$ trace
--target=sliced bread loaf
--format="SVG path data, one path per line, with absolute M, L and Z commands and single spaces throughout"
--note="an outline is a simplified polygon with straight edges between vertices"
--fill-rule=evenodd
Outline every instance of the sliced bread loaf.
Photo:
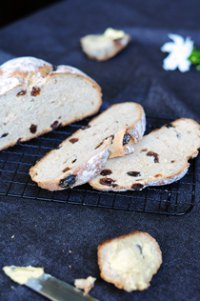
M 78 130 L 78 131 L 61 143 L 58 149 L 51 151 L 34 166 L 30 170 L 30 175 L 33 181 L 37 182 L 40 187 L 50 190 L 61 190 L 67 188 L 71 188 L 86 183 L 99 173 L 105 164 L 109 156 L 113 157 L 125 155 L 133 151 L 134 147 L 134 143 L 138 142 L 143 136 L 145 128 L 145 115 L 142 107 L 138 104 L 131 102 L 112 105 L 110 108 L 91 121 L 86 128 Z
M 100 190 L 112 190 L 116 191 L 135 190 L 141 190 L 148 186 L 157 186 L 170 184 L 182 178 L 186 173 L 189 167 L 189 160 L 197 156 L 200 146 L 200 125 L 196 122 L 190 119 L 179 119 L 158 129 L 153 131 L 142 139 L 135 147 L 134 154 L 121 158 L 112 159 L 107 161 L 105 168 L 100 175 L 90 181 L 90 185 L 94 188 Z
M 58 126 L 62 126 L 81 119 L 96 113 L 99 109 L 102 102 L 101 95 L 101 90 L 97 83 L 86 75 L 77 69 L 69 66 L 60 66 L 54 67 L 50 64 L 42 60 L 31 57 L 22 57 L 8 61 L 0 66 L 0 102 L 1 106 L 0 115 L 0 150 L 16 144 L 17 142 L 25 141 L 53 130 Z
M 88 35 L 81 38 L 81 46 L 85 54 L 91 59 L 93 59 L 99 61 L 103 61 L 111 59 L 113 57 L 124 49 L 129 43 L 131 39 L 130 35 L 126 34 L 124 31 L 120 30 L 116 30 L 112 28 L 108 28 L 103 34 L 93 35 Z
M 101 278 L 110 283 L 114 284 L 118 288 L 130 292 L 136 290 L 143 290 L 149 287 L 153 275 L 156 274 L 162 263 L 162 254 L 159 246 L 155 239 L 147 233 L 137 231 L 114 239 L 108 240 L 98 246 L 98 263 L 100 270 L 100 274 Z

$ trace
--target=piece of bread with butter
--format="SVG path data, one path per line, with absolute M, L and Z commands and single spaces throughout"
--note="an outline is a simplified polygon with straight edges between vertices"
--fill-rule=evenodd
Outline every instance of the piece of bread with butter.
M 101 243 L 98 247 L 98 263 L 100 270 L 100 274 L 101 278 L 110 283 L 114 284 L 117 288 L 122 289 L 128 292 L 139 290 L 141 291 L 146 289 L 150 286 L 150 282 L 152 278 L 158 271 L 162 263 L 162 253 L 156 240 L 148 233 L 136 231 Z
M 131 39 L 130 35 L 126 33 L 122 30 L 118 30 L 111 28 L 109 28 L 105 30 L 103 34 L 93 34 L 84 36 L 80 41 L 83 52 L 91 59 L 99 61 L 105 61 L 110 59 L 115 56 L 125 48 L 127 47 L 131 40 Z

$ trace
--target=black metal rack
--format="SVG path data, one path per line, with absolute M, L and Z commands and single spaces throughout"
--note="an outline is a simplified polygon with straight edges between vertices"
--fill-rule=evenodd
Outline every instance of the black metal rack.
M 7 196 L 27 199 L 65 203 L 111 209 L 123 210 L 139 212 L 145 212 L 172 215 L 182 215 L 188 212 L 193 208 L 195 200 L 195 188 L 197 159 L 193 161 L 188 172 L 184 178 L 177 182 L 168 186 L 147 188 L 143 191 L 115 192 L 100 192 L 93 189 L 88 185 L 84 185 L 70 190 L 51 192 L 38 188 L 36 184 L 32 182 L 28 174 L 29 169 L 35 162 L 39 158 L 51 149 L 57 146 L 60 142 L 77 129 L 87 124 L 87 120 L 83 121 L 55 131 L 26 143 L 19 144 L 13 148 L 0 152 L 0 196 Z M 148 118 L 148 132 L 153 128 L 159 127 L 170 121 L 162 119 Z

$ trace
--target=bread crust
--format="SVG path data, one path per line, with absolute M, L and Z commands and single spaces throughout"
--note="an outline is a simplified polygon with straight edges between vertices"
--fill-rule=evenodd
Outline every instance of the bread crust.
M 7 78 L 11 79 L 17 79 L 17 84 L 13 87 L 12 83 L 7 85 L 7 91 L 4 86 L 0 86 L 0 95 L 3 95 L 7 92 L 19 86 L 23 89 L 27 89 L 27 87 L 31 90 L 33 86 L 39 84 L 40 89 L 47 83 L 50 78 L 55 77 L 59 75 L 72 76 L 76 78 L 81 78 L 93 87 L 97 91 L 98 95 L 98 102 L 95 108 L 91 111 L 83 115 L 80 119 L 75 117 L 62 122 L 61 127 L 65 126 L 96 114 L 99 110 L 102 104 L 102 92 L 101 88 L 94 80 L 78 69 L 70 66 L 61 65 L 56 67 L 56 70 L 54 70 L 52 65 L 42 60 L 36 58 L 30 57 L 21 57 L 9 61 L 0 66 L 0 76 L 2 80 L 2 84 Z M 27 139 L 22 138 L 19 142 L 24 142 L 40 136 L 47 133 L 51 132 L 53 129 L 49 127 L 38 133 L 32 134 L 30 132 L 30 137 L 26 138 Z M 9 143 L 3 147 L 0 147 L 0 151 L 8 148 L 13 146 L 17 144 L 17 140 Z
M 119 184 L 113 187 L 103 186 L 98 182 L 91 180 L 89 183 L 94 189 L 106 191 L 119 191 L 117 192 L 131 190 L 133 191 L 136 190 L 141 190 L 147 187 L 151 186 L 155 186 L 168 185 L 174 182 L 179 180 L 186 174 L 188 170 L 190 165 L 189 160 L 194 158 L 198 155 L 200 148 L 200 140 L 199 138 L 199 143 L 197 147 L 197 149 L 193 150 L 190 155 L 186 158 L 185 159 L 182 165 L 181 169 L 180 169 L 174 174 L 170 176 L 164 176 L 164 175 L 160 178 L 155 178 L 151 181 L 146 180 L 142 179 L 142 183 L 138 182 L 139 186 L 141 184 L 142 186 L 138 189 L 138 187 L 133 188 L 132 185 L 128 185 L 124 186 L 120 185 Z M 200 125 L 195 121 L 191 119 L 184 118 L 180 118 L 171 123 L 172 125 L 176 125 L 177 122 L 182 121 L 188 121 L 194 124 L 199 132 L 200 130 Z M 161 129 L 156 129 L 151 132 L 152 133 L 150 134 L 155 133 Z
M 160 261 L 160 265 L 155 273 L 152 274 L 152 277 L 158 272 L 162 263 L 162 252 L 155 238 L 152 237 L 149 233 L 140 231 L 133 231 L 127 234 L 124 234 L 112 239 L 108 239 L 99 244 L 97 248 L 97 258 L 98 264 L 100 271 L 100 277 L 107 282 L 110 283 L 114 284 L 117 288 L 121 289 L 126 290 L 125 287 L 124 283 L 116 280 L 111 279 L 110 277 L 103 272 L 103 267 L 104 263 L 102 260 L 102 253 L 103 247 L 113 242 L 114 241 L 119 241 L 125 238 L 135 236 L 144 236 L 144 237 L 149 239 L 154 245 L 156 251 L 156 255 L 159 259 Z

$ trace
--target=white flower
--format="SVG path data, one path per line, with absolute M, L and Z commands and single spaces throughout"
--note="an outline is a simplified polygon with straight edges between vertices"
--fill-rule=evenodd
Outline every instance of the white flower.
M 188 71 L 190 68 L 191 63 L 189 60 L 189 56 L 191 55 L 193 48 L 193 41 L 188 37 L 184 40 L 185 39 L 181 36 L 176 34 L 168 34 L 169 38 L 173 40 L 173 42 L 168 42 L 164 44 L 161 48 L 162 53 L 163 52 L 169 52 L 169 55 L 164 59 L 163 64 L 163 68 L 166 70 L 174 70 L 178 67 L 179 71 L 184 72 Z

